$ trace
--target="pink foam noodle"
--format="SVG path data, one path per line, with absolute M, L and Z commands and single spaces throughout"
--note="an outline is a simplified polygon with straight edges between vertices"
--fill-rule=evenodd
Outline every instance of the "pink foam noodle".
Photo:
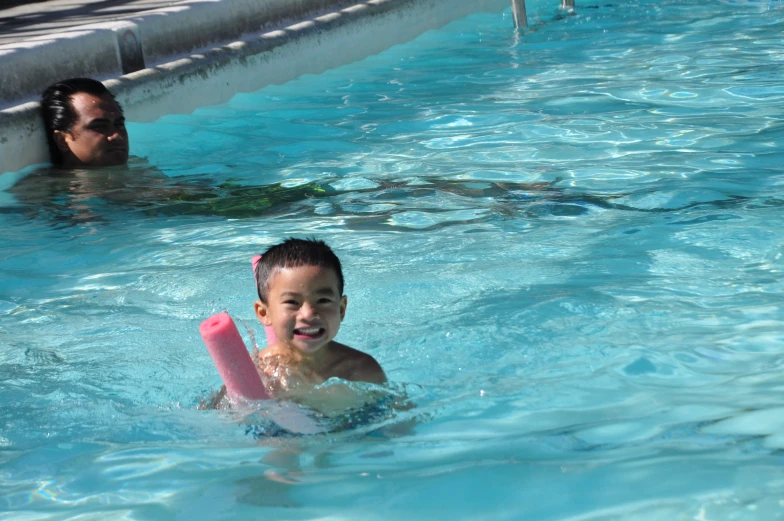
M 254 255 L 251 260 L 252 262 L 252 268 L 254 276 L 254 281 L 256 278 L 256 268 L 262 257 L 261 255 Z M 256 282 L 258 282 L 257 279 Z
M 274 329 L 270 326 L 265 326 L 265 331 L 267 339 L 267 344 L 270 345 L 277 343 L 277 338 Z
M 250 400 L 262 400 L 270 398 L 259 376 L 255 366 L 239 333 L 233 321 L 228 313 L 222 312 L 212 316 L 201 323 L 199 330 L 203 340 L 226 387 L 228 395 L 232 398 L 241 397 Z
M 270 326 L 265 326 L 265 331 L 267 339 L 267 344 L 270 345 L 277 343 L 277 338 L 273 328 Z M 251 258 L 252 263 L 252 267 L 254 280 L 258 286 L 257 273 L 257 266 L 262 257 L 261 255 L 256 255 Z

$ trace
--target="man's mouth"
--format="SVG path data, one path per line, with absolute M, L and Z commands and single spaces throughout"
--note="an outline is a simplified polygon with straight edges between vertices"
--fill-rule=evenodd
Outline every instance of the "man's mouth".
M 312 338 L 317 338 L 321 336 L 325 333 L 325 329 L 318 327 L 311 327 L 309 328 L 295 328 L 293 331 L 294 335 L 303 337 Z
M 110 149 L 105 152 L 107 157 L 113 160 L 117 160 L 127 158 L 128 152 L 122 149 Z

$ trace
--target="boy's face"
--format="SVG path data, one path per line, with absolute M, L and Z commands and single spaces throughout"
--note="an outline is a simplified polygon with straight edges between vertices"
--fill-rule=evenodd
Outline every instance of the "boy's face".
M 279 341 L 285 342 L 305 354 L 312 354 L 326 345 L 336 336 L 341 322 L 345 315 L 347 301 L 345 296 L 340 295 L 337 277 L 333 270 L 316 266 L 303 266 L 292 268 L 284 268 L 274 273 L 268 282 L 268 304 L 257 302 L 255 307 L 257 316 L 265 326 L 272 326 Z

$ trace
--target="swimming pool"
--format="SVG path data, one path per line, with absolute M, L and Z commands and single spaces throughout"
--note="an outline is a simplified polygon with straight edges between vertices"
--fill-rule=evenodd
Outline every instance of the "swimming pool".
M 175 182 L 200 187 L 222 186 L 219 199 L 123 204 L 123 189 L 109 187 L 111 203 L 90 196 L 88 178 L 38 203 L 5 208 L 2 214 L 0 326 L 2 385 L 0 509 L 8 519 L 246 519 L 492 519 L 561 520 L 784 519 L 782 357 L 782 110 L 784 95 L 780 82 L 784 6 L 779 2 L 701 2 L 664 0 L 580 5 L 576 15 L 539 24 L 518 39 L 510 29 L 510 16 L 474 15 L 360 63 L 236 97 L 226 104 L 130 127 L 134 151 Z M 343 259 L 350 307 L 338 339 L 373 354 L 418 405 L 415 432 L 391 440 L 353 432 L 305 441 L 297 485 L 268 480 L 269 455 L 286 442 L 259 445 L 226 413 L 196 411 L 196 403 L 220 382 L 196 331 L 202 318 L 224 308 L 249 326 L 253 324 L 250 256 L 284 236 L 310 234 L 327 239 Z M 249 208 L 259 186 L 292 194 Z M 131 169 L 145 185 L 146 163 Z

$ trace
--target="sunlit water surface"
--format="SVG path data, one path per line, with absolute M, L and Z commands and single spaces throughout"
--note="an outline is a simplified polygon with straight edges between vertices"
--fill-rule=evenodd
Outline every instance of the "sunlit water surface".
M 779 1 L 579 1 L 576 15 L 557 18 L 554 6 L 543 10 L 525 34 L 512 32 L 510 15 L 475 15 L 363 62 L 234 98 L 226 104 L 130 127 L 134 152 L 179 184 L 225 187 L 217 202 L 133 204 L 64 194 L 43 205 L 8 206 L 0 216 L 0 315 L 0 508 L 4 519 L 226 519 L 734 520 L 784 520 L 784 313 L 781 307 L 784 228 L 784 85 L 784 7 Z M 254 325 L 250 256 L 288 235 L 326 238 L 343 259 L 350 305 L 338 339 L 372 354 L 418 407 L 383 424 L 416 417 L 414 431 L 398 437 L 373 435 L 369 428 L 299 441 L 299 471 L 288 475 L 295 485 L 271 480 L 283 472 L 271 457 L 291 447 L 292 440 L 257 441 L 245 434 L 240 415 L 194 409 L 221 382 L 198 335 L 199 322 L 219 309 L 233 313 L 245 335 Z M 290 188 L 295 195 L 258 204 L 230 187 Z

